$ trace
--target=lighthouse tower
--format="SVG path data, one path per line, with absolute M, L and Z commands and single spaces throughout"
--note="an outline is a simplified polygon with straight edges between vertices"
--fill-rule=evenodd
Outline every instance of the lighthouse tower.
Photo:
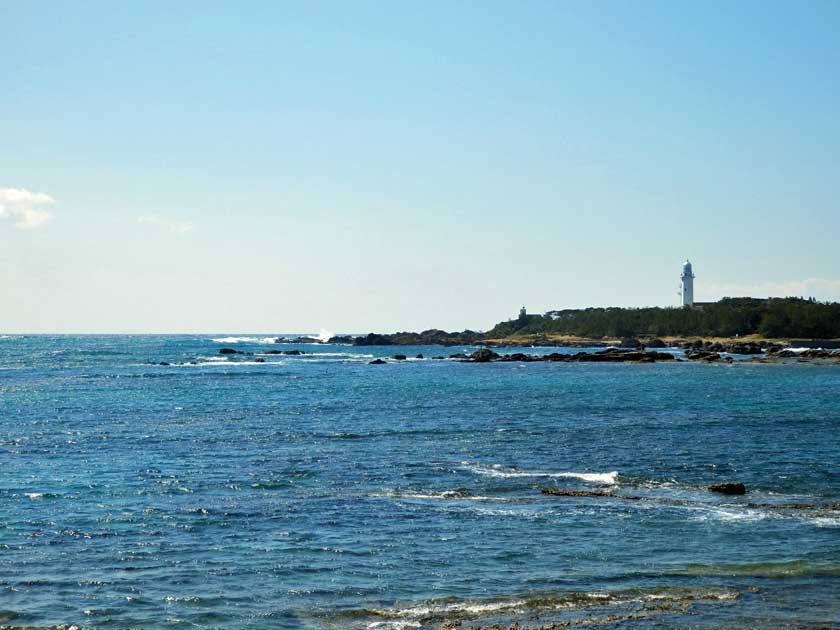
M 692 306 L 694 302 L 693 289 L 693 279 L 695 278 L 690 261 L 686 260 L 683 266 L 681 278 L 682 288 L 681 293 L 683 306 Z

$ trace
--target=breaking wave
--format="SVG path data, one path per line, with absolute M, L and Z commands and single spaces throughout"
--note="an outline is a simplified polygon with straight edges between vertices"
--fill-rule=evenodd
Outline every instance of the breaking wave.
M 591 483 L 596 483 L 608 485 L 613 485 L 617 484 L 618 471 L 614 471 L 602 473 L 572 472 L 558 472 L 524 471 L 515 468 L 505 467 L 497 464 L 490 466 L 484 466 L 467 462 L 461 462 L 464 468 L 476 474 L 492 477 L 503 478 L 531 477 L 536 478 L 572 478 Z

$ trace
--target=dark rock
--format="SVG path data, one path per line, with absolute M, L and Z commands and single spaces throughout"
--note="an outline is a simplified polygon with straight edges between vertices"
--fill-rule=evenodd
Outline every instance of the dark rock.
M 304 336 L 302 337 L 298 337 L 294 339 L 288 341 L 289 343 L 302 344 L 320 344 L 324 342 L 317 338 Z
M 657 338 L 653 338 L 644 342 L 645 347 L 650 348 L 664 348 L 668 347 L 666 343 L 661 339 Z
M 326 343 L 331 344 L 337 344 L 348 345 L 354 343 L 354 337 L 348 336 L 334 336 L 329 339 Z
M 219 350 L 219 354 L 227 355 L 228 354 L 245 354 L 244 352 L 231 348 L 222 348 Z
M 746 493 L 746 489 L 743 483 L 739 482 L 725 482 L 708 486 L 708 490 L 712 492 L 728 495 L 743 495 Z
M 433 356 L 435 357 L 431 357 L 435 360 L 443 360 L 446 358 L 443 356 Z
M 162 361 L 158 363 L 158 365 L 163 366 L 170 366 L 171 364 L 171 363 L 164 361 Z
M 701 350 L 688 350 L 685 354 L 686 358 L 690 360 L 711 362 L 720 360 L 721 358 L 720 354 L 711 351 Z
M 437 329 L 429 329 L 421 332 L 400 332 L 384 335 L 371 333 L 365 336 L 353 338 L 352 343 L 356 345 L 441 345 L 445 346 L 462 345 L 472 345 L 481 341 L 482 335 L 473 331 L 467 330 L 460 332 L 448 332 Z
M 358 337 L 354 339 L 353 344 L 357 346 L 393 345 L 393 343 L 387 336 L 371 333 L 362 337 Z
M 762 347 L 758 344 L 750 342 L 737 342 L 724 345 L 724 351 L 731 354 L 754 355 L 763 353 Z
M 289 350 L 283 351 L 283 354 L 286 355 L 297 356 L 305 354 L 303 351 L 296 349 L 292 349 L 294 350 Z
M 642 343 L 639 339 L 635 338 L 622 338 L 619 343 L 620 347 L 625 348 L 642 348 Z
M 255 362 L 260 363 L 265 363 L 266 361 L 264 358 L 258 357 L 254 359 Z
M 283 354 L 283 351 L 279 350 L 277 350 L 271 349 L 273 350 L 268 350 L 264 352 L 264 354 L 275 355 Z
M 653 351 L 627 350 L 616 348 L 610 348 L 605 350 L 593 353 L 579 353 L 575 355 L 572 360 L 583 362 L 632 362 L 649 363 L 657 361 L 673 361 L 674 357 L 670 353 L 666 353 Z
M 387 362 L 382 359 L 378 358 L 373 360 L 368 363 L 370 365 L 378 365 L 387 364 L 385 363 Z
M 536 357 L 522 353 L 514 353 L 509 355 L 502 355 L 500 358 L 501 361 L 510 362 L 527 362 L 537 360 Z
M 614 498 L 618 498 L 632 500 L 638 500 L 638 497 L 624 495 L 618 496 L 606 491 L 597 491 L 577 490 L 546 487 L 541 487 L 540 490 L 543 494 L 558 496 L 579 497 L 591 497 Z
M 423 354 L 419 354 L 414 358 L 419 359 L 424 359 L 424 355 Z
M 473 362 L 480 362 L 480 363 L 493 361 L 499 358 L 500 355 L 493 351 L 486 348 L 482 348 L 472 353 L 469 357 Z
M 407 356 L 402 354 L 394 354 L 392 358 L 398 361 L 403 361 L 407 359 Z

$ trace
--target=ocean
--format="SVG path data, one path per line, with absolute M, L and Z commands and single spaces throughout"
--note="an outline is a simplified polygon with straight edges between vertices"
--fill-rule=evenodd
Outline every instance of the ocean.
M 629 628 L 840 628 L 840 509 L 840 455 L 840 369 L 838 365 L 674 362 L 646 364 L 516 362 L 480 364 L 430 358 L 473 348 L 288 345 L 252 335 L 130 336 L 0 336 L 0 627 L 39 629 L 407 629 L 599 626 Z M 704 488 L 727 480 L 744 482 L 749 494 L 725 497 Z M 413 358 L 377 366 L 368 361 L 398 352 Z M 295 348 L 303 355 L 265 354 Z M 226 347 L 254 354 L 219 354 Z

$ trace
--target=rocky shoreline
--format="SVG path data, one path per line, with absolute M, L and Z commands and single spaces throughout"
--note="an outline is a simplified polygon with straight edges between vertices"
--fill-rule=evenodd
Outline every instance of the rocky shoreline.
M 591 338 L 562 336 L 554 337 L 540 334 L 499 338 L 490 338 L 487 334 L 469 330 L 450 332 L 438 329 L 429 329 L 421 332 L 400 332 L 388 334 L 369 333 L 365 335 L 338 335 L 326 339 L 306 336 L 292 337 L 277 337 L 274 342 L 280 344 L 333 344 L 359 346 L 421 346 L 438 345 L 446 347 L 457 346 L 481 346 L 489 348 L 512 347 L 622 348 L 636 350 L 674 348 L 700 352 L 745 355 L 757 355 L 766 354 L 782 357 L 793 348 L 808 348 L 801 354 L 806 358 L 829 358 L 836 355 L 817 357 L 817 353 L 828 355 L 831 350 L 840 350 L 840 339 L 800 339 L 776 340 L 731 338 L 727 339 L 637 337 Z
M 441 360 L 447 359 L 470 363 L 511 362 L 550 362 L 583 363 L 594 362 L 631 363 L 681 362 L 686 361 L 734 363 L 737 361 L 731 356 L 724 356 L 717 352 L 703 349 L 687 350 L 684 355 L 685 359 L 676 356 L 672 353 L 641 349 L 609 348 L 593 352 L 579 352 L 572 354 L 564 354 L 555 352 L 547 354 L 530 354 L 522 353 L 500 354 L 488 348 L 481 348 L 469 354 L 461 353 L 450 354 L 447 358 L 439 355 L 431 358 Z M 741 362 L 779 363 L 792 358 L 799 362 L 819 361 L 840 364 L 840 350 L 811 350 L 798 352 L 782 349 L 755 357 Z M 395 354 L 390 359 L 399 362 L 408 360 L 407 355 Z M 368 363 L 374 365 L 383 365 L 389 362 L 382 358 L 376 358 Z M 414 358 L 421 359 L 426 358 L 421 354 Z

